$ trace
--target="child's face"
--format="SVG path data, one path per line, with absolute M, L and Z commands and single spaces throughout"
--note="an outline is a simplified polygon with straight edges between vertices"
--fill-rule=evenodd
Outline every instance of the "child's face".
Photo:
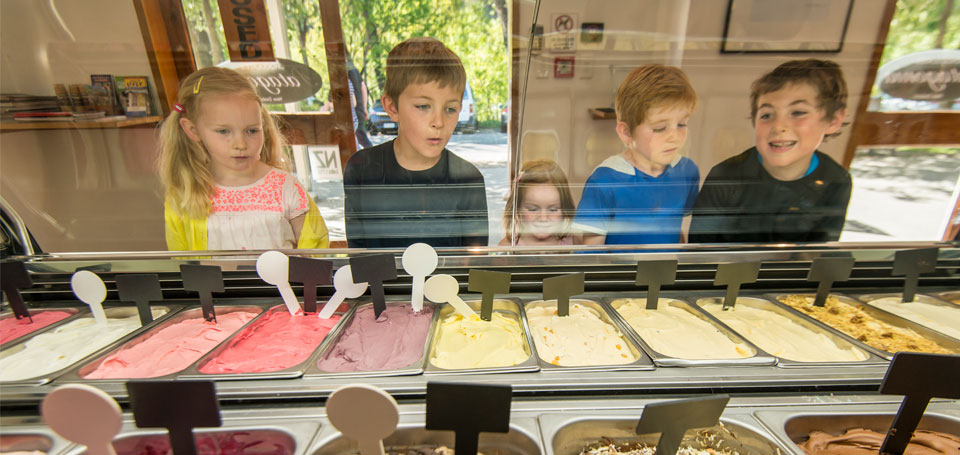
M 621 134 L 621 138 L 636 161 L 648 168 L 643 170 L 662 170 L 674 160 L 685 142 L 687 134 L 687 125 L 691 112 L 688 107 L 664 106 L 650 109 L 643 122 L 636 126 L 628 137 Z M 618 124 L 618 131 L 622 128 Z
M 826 135 L 834 133 L 841 127 L 844 114 L 843 110 L 838 111 L 833 117 L 828 117 L 820 106 L 816 89 L 808 84 L 790 84 L 776 91 L 761 95 L 757 99 L 757 114 L 754 120 L 755 144 L 762 158 L 763 166 L 776 177 L 785 177 L 791 179 L 802 177 L 808 168 L 811 157 Z
M 258 169 L 264 138 L 260 106 L 258 102 L 249 98 L 236 95 L 213 95 L 203 99 L 200 105 L 200 111 L 194 122 L 184 118 L 180 118 L 180 125 L 191 140 L 200 141 L 211 157 L 211 170 L 215 179 L 219 180 L 226 176 L 248 176 Z
M 518 201 L 520 206 L 519 217 L 521 229 L 521 235 L 530 235 L 539 240 L 544 240 L 554 236 L 561 232 L 563 217 L 560 193 L 554 185 L 546 183 L 526 187 L 522 201 Z
M 387 113 L 398 125 L 397 152 L 410 160 L 415 160 L 428 165 L 435 164 L 451 136 L 457 124 L 462 101 L 462 92 L 452 85 L 441 87 L 437 80 L 426 84 L 410 84 L 401 93 L 395 102 L 385 95 L 381 101 Z

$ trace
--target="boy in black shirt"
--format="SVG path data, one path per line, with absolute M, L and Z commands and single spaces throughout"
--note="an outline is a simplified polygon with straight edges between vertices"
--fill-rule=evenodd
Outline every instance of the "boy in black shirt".
M 436 247 L 487 246 L 488 224 L 484 179 L 475 167 L 445 148 L 457 124 L 466 80 L 465 72 L 459 57 L 434 38 L 413 38 L 398 44 L 387 56 L 385 92 L 381 99 L 385 111 L 398 125 L 398 134 L 395 140 L 359 151 L 350 158 L 344 172 L 346 234 L 350 248 L 404 248 L 413 243 L 424 242 Z
M 707 176 L 693 209 L 689 241 L 697 243 L 735 242 L 742 243 L 824 242 L 839 240 L 851 191 L 851 179 L 848 172 L 827 155 L 816 150 L 824 138 L 838 135 L 846 110 L 847 88 L 840 68 L 835 62 L 810 59 L 784 63 L 752 84 L 751 92 L 752 118 L 755 135 L 755 146 L 716 165 Z

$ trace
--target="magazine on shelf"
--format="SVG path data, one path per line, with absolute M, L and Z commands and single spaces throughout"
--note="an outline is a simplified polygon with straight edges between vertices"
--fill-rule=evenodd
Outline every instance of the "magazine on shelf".
M 151 115 L 154 110 L 152 104 L 152 94 L 148 77 L 144 76 L 116 76 L 114 79 L 116 88 L 120 97 L 122 106 L 125 114 L 129 117 L 139 117 Z
M 93 105 L 97 111 L 103 111 L 109 114 L 114 115 L 124 113 L 119 104 L 113 76 L 104 74 L 91 75 L 91 85 L 90 98 Z

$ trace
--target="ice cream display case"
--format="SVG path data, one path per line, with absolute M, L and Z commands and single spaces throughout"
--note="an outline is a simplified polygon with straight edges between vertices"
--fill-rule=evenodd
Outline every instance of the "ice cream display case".
M 396 252 L 398 279 L 384 281 L 384 317 L 376 318 L 371 293 L 344 301 L 324 324 L 298 332 L 290 327 L 315 314 L 289 316 L 277 288 L 262 281 L 255 271 L 256 256 L 218 255 L 185 259 L 145 255 L 108 256 L 73 254 L 26 260 L 33 284 L 20 292 L 31 312 L 72 307 L 78 315 L 8 344 L 0 351 L 0 362 L 30 347 L 30 342 L 90 315 L 70 290 L 70 277 L 77 269 L 94 269 L 106 284 L 109 318 L 136 314 L 130 302 L 118 302 L 116 276 L 128 273 L 157 274 L 165 299 L 151 303 L 156 319 L 35 380 L 0 382 L 2 436 L 41 435 L 52 441 L 44 453 L 81 453 L 83 449 L 41 431 L 36 409 L 42 398 L 61 384 L 88 384 L 127 404 L 126 381 L 140 376 L 173 381 L 212 379 L 224 414 L 224 427 L 200 431 L 200 453 L 251 453 L 303 454 L 358 453 L 355 444 L 326 422 L 322 404 L 338 387 L 359 383 L 377 386 L 401 401 L 401 423 L 385 444 L 389 453 L 444 453 L 453 436 L 423 428 L 423 402 L 429 381 L 511 385 L 513 393 L 510 432 L 479 440 L 484 454 L 643 454 L 648 440 L 630 436 L 630 429 L 646 402 L 709 393 L 730 393 L 733 397 L 716 427 L 686 434 L 684 453 L 798 454 L 812 432 L 815 444 L 838 445 L 847 429 L 862 428 L 855 436 L 873 440 L 897 411 L 899 397 L 876 394 L 894 352 L 902 350 L 957 354 L 960 340 L 916 318 L 905 318 L 872 303 L 878 296 L 902 300 L 910 278 L 894 275 L 892 263 L 899 251 L 930 245 L 905 245 L 901 250 L 884 247 L 627 253 L 492 251 L 488 254 L 441 255 L 434 275 L 447 274 L 457 279 L 461 299 L 477 314 L 465 318 L 453 304 L 426 301 L 420 313 L 411 308 L 412 277 L 405 275 Z M 960 307 L 946 298 L 960 289 L 960 250 L 941 244 L 933 271 L 920 273 L 913 284 L 918 304 L 929 305 L 949 319 Z M 222 269 L 224 292 L 212 295 L 221 332 L 207 339 L 199 296 L 185 287 L 179 271 L 182 264 L 216 266 Z M 921 425 L 935 444 L 950 443 L 960 427 L 960 405 L 955 401 L 934 398 Z M 840 255 L 855 258 L 849 279 L 832 284 L 826 306 L 810 308 L 819 283 L 807 280 L 818 259 Z M 674 283 L 661 285 L 657 308 L 647 306 L 648 289 L 638 275 L 638 263 L 665 259 L 679 262 Z M 470 282 L 470 270 L 510 272 L 510 292 L 494 295 L 490 321 L 482 320 L 483 300 Z M 165 453 L 163 436 L 133 427 L 128 417 L 124 432 L 114 440 L 119 453 Z M 724 309 L 728 289 L 714 281 L 725 264 L 760 263 L 757 279 L 740 282 L 733 308 Z M 569 316 L 561 316 L 559 299 L 544 299 L 544 279 L 583 273 L 583 292 L 569 297 Z M 196 320 L 203 331 L 161 340 L 156 348 L 122 359 L 162 331 Z M 205 339 L 190 358 L 177 358 L 177 368 L 158 370 L 167 359 L 150 357 L 182 342 Z M 145 371 L 115 375 L 94 373 L 108 363 L 124 366 L 145 359 Z M 350 256 L 370 253 L 348 250 L 346 255 L 312 255 L 338 269 L 348 264 Z M 316 293 L 320 307 L 338 291 L 335 286 L 321 285 Z M 304 291 L 294 283 L 294 291 L 302 301 Z M 248 365 L 271 365 L 260 372 Z M 276 349 L 259 347 L 277 341 Z

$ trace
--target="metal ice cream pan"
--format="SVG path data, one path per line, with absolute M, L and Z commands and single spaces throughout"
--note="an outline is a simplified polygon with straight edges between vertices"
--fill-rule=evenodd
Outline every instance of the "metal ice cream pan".
M 57 370 L 30 378 L 10 381 L 0 381 L 3 385 L 43 385 L 66 373 L 79 364 L 83 364 L 88 359 L 100 353 L 111 349 L 126 342 L 154 326 L 183 308 L 177 305 L 152 306 L 151 309 L 158 308 L 166 309 L 166 313 L 145 326 L 138 328 L 98 349 L 91 352 L 76 362 Z M 136 317 L 138 313 L 137 307 L 112 307 L 104 308 L 105 315 L 109 319 Z M 4 358 L 22 351 L 33 337 L 21 339 L 22 341 L 0 352 L 0 359 Z M 93 318 L 92 314 L 88 312 L 81 312 L 77 315 L 66 319 L 70 321 L 77 320 L 81 318 Z
M 317 431 L 319 424 L 310 422 L 288 422 L 266 419 L 260 421 L 224 422 L 225 426 L 215 429 L 194 429 L 194 435 L 198 448 L 197 453 L 203 453 L 199 448 L 213 444 L 216 453 L 233 453 L 283 455 L 302 455 Z M 169 437 L 165 430 L 140 430 L 125 425 L 123 430 L 112 440 L 117 455 L 144 455 L 148 453 L 171 455 Z M 73 445 L 64 455 L 82 455 L 87 453 L 85 446 Z M 146 447 L 150 447 L 153 451 L 147 452 Z M 231 447 L 225 443 L 236 446 Z
M 587 447 L 595 448 L 612 443 L 617 445 L 642 444 L 656 446 L 660 433 L 639 435 L 635 431 L 642 411 L 637 410 L 634 417 L 620 414 L 608 415 L 542 414 L 538 418 L 546 449 L 546 455 L 578 455 Z M 720 424 L 710 428 L 687 430 L 681 445 L 689 445 L 695 448 L 734 449 L 740 454 L 763 455 L 780 455 L 782 450 L 777 442 L 768 432 L 761 428 L 749 414 L 726 411 L 720 419 Z
M 645 295 L 625 295 L 617 297 L 604 297 L 604 302 L 612 308 L 611 317 L 619 321 L 627 334 L 649 354 L 656 366 L 741 366 L 772 365 L 776 364 L 777 359 L 741 337 L 729 328 L 696 306 L 676 296 L 661 294 L 659 305 L 669 305 L 685 311 L 713 326 L 735 344 L 745 344 L 748 348 L 753 350 L 753 356 L 742 358 L 694 359 L 674 357 L 654 350 L 619 311 L 621 307 L 629 303 L 631 299 L 645 298 Z
M 835 297 L 840 303 L 861 308 L 864 312 L 889 325 L 914 331 L 922 337 L 934 342 L 947 349 L 952 350 L 954 354 L 960 354 L 960 341 L 954 339 L 921 325 L 873 306 L 866 305 L 848 296 L 831 293 L 830 296 Z M 813 297 L 813 294 L 769 294 L 767 295 L 775 304 L 783 306 L 794 312 L 803 314 L 821 324 L 829 326 L 853 342 L 857 343 L 887 359 L 892 359 L 894 353 L 871 346 L 844 332 L 839 328 L 833 327 L 828 324 L 789 306 L 779 301 L 780 296 L 799 295 Z
M 0 454 L 4 454 L 12 452 L 30 452 L 37 451 L 49 455 L 57 455 L 71 445 L 70 441 L 66 441 L 56 435 L 45 426 L 35 425 L 18 427 L 7 430 L 0 429 Z
M 934 296 L 938 298 L 956 305 L 960 305 L 960 291 L 954 290 L 955 291 L 940 292 Z
M 803 455 L 804 451 L 797 445 L 806 441 L 811 431 L 821 431 L 838 436 L 850 429 L 863 428 L 884 434 L 888 431 L 896 412 L 895 405 L 888 411 L 856 409 L 846 406 L 823 406 L 819 411 L 803 410 L 760 410 L 753 413 L 763 423 L 766 428 L 794 453 Z M 960 418 L 945 415 L 928 409 L 920 422 L 917 429 L 960 435 Z
M 423 306 L 433 308 L 433 313 L 424 343 L 420 358 L 409 365 L 400 368 L 379 370 L 361 370 L 349 372 L 337 372 L 324 370 L 318 365 L 321 360 L 326 358 L 332 353 L 347 329 L 358 316 L 361 308 L 373 305 L 372 301 L 355 305 L 351 311 L 337 327 L 327 336 L 329 342 L 309 359 L 303 376 L 308 378 L 323 377 L 372 377 L 417 375 L 423 373 L 428 356 L 428 348 L 432 340 L 434 332 L 433 328 L 436 323 L 438 312 L 435 305 L 429 302 L 424 302 Z M 410 305 L 410 301 L 387 301 L 386 306 Z
M 108 382 L 123 383 L 132 378 L 98 379 L 88 379 L 84 377 L 96 370 L 107 357 L 122 350 L 135 346 L 149 339 L 157 332 L 177 323 L 190 319 L 202 318 L 202 308 L 195 307 L 186 309 L 160 321 L 145 332 L 141 332 L 131 339 L 107 351 L 97 355 L 92 361 L 78 363 L 79 366 L 72 369 L 56 379 L 56 383 L 75 382 L 91 382 L 99 384 Z M 262 305 L 216 305 L 216 314 L 222 315 L 240 311 L 253 312 L 259 315 L 266 308 Z M 176 379 L 179 371 L 164 375 L 148 378 L 153 380 Z M 239 332 L 256 319 L 254 318 L 235 332 Z M 231 338 L 232 334 L 220 343 L 222 344 Z
M 478 450 L 486 455 L 539 455 L 543 453 L 540 443 L 540 437 L 535 420 L 531 418 L 512 418 L 508 433 L 493 433 L 483 432 L 478 435 Z M 414 447 L 433 447 L 444 446 L 454 449 L 455 441 L 455 433 L 451 431 L 433 431 L 425 429 L 425 418 L 424 414 L 410 415 L 401 415 L 397 430 L 382 441 L 386 450 Z M 356 441 L 343 435 L 330 425 L 325 425 L 305 455 L 359 455 L 359 447 Z
M 353 307 L 343 304 L 333 313 L 341 317 L 331 330 L 304 360 L 297 364 L 288 368 L 267 372 L 229 373 L 204 373 L 200 371 L 204 365 L 234 345 L 237 338 L 245 331 L 256 328 L 260 320 L 275 312 L 289 312 L 284 304 L 274 306 L 263 312 L 239 330 L 230 335 L 226 340 L 185 369 L 180 372 L 177 377 L 181 379 L 237 380 L 270 379 L 290 379 L 300 377 L 309 365 L 310 359 L 314 357 L 318 351 L 324 348 L 331 338 L 331 334 L 341 326 L 347 314 L 353 312 Z M 317 317 L 317 314 L 298 316 L 299 317 Z
M 538 355 L 541 371 L 550 372 L 584 370 L 607 370 L 612 371 L 621 370 L 653 370 L 654 366 L 652 360 L 631 339 L 622 325 L 611 317 L 607 310 L 599 301 L 583 299 L 570 299 L 570 306 L 576 303 L 593 310 L 598 314 L 601 320 L 615 328 L 624 344 L 637 360 L 624 364 L 602 365 L 567 366 L 556 365 Z M 537 300 L 524 303 L 524 313 L 533 308 L 542 307 L 556 308 L 557 304 L 556 300 Z M 530 337 L 535 340 L 537 335 L 530 331 Z
M 60 325 L 69 321 L 85 312 L 89 312 L 88 307 L 72 307 L 50 308 L 45 307 L 41 308 L 27 308 L 33 314 L 45 311 L 62 311 L 72 313 L 65 318 L 44 327 L 10 340 L 0 346 L 0 351 L 4 350 L 11 346 L 15 345 L 33 336 Z M 10 318 L 15 318 L 15 314 L 11 311 L 5 311 L 0 314 L 0 320 L 4 320 Z
M 742 296 L 737 299 L 736 306 L 743 305 L 775 313 L 785 317 L 805 328 L 814 332 L 823 334 L 839 347 L 845 349 L 853 349 L 862 353 L 867 358 L 857 361 L 817 361 L 807 362 L 778 357 L 778 367 L 836 366 L 869 366 L 884 365 L 889 362 L 879 355 L 876 351 L 857 342 L 853 342 L 849 337 L 837 331 L 782 304 L 776 304 L 765 298 L 758 296 Z M 696 300 L 697 306 L 706 311 L 703 307 L 707 304 L 722 304 L 723 297 L 708 297 Z
M 960 305 L 955 304 L 950 301 L 922 294 L 916 294 L 914 301 L 920 303 L 950 308 L 960 310 Z M 857 299 L 872 306 L 871 301 L 887 298 L 897 298 L 902 300 L 902 293 L 882 293 L 880 294 L 864 294 L 855 296 Z M 958 339 L 946 334 L 941 334 L 954 339 Z M 937 331 L 935 329 L 929 328 L 929 330 Z M 917 324 L 923 325 L 923 324 L 917 321 Z
M 441 329 L 443 320 L 454 313 L 455 309 L 449 304 L 442 305 L 437 312 L 437 317 L 430 340 L 427 361 L 425 365 L 424 374 L 459 374 L 492 373 L 532 372 L 540 370 L 530 335 L 530 330 L 524 313 L 521 309 L 521 305 L 518 301 L 509 299 L 493 299 L 493 311 L 518 322 L 523 332 L 522 347 L 527 356 L 525 360 L 516 365 L 510 366 L 463 369 L 448 369 L 437 367 L 432 361 L 436 354 L 437 347 L 440 341 Z M 471 296 L 465 296 L 465 302 L 473 311 L 480 314 L 481 300 L 469 300 Z

